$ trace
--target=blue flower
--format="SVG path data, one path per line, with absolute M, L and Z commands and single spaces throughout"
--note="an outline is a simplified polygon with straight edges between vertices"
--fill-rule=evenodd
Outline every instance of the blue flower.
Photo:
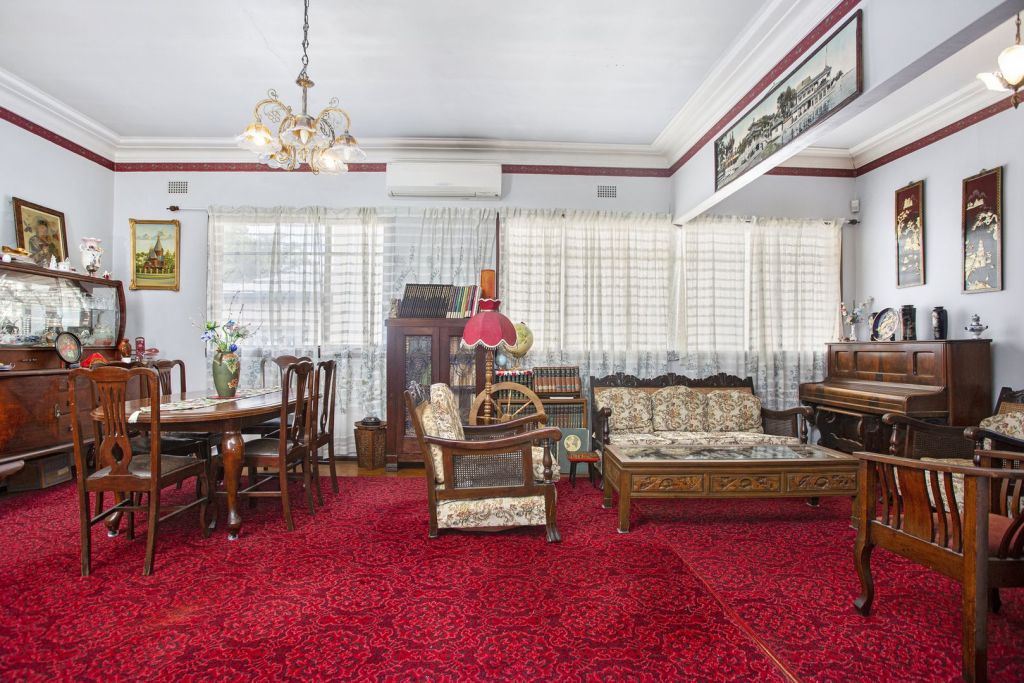
M 229 351 L 233 353 L 237 351 L 238 350 L 238 346 L 236 344 L 232 343 L 229 347 Z
M 208 331 L 201 335 L 201 339 L 206 342 L 207 342 L 211 341 L 214 337 L 213 333 L 210 331 Z

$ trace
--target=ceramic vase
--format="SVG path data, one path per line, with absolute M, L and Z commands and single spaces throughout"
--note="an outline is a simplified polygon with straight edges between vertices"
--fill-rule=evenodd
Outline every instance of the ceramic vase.
M 933 337 L 937 340 L 945 340 L 947 335 L 948 317 L 947 311 L 941 306 L 935 306 L 932 311 L 932 319 Z
M 235 396 L 238 388 L 240 373 L 240 352 L 216 352 L 211 363 L 213 380 L 217 396 L 221 398 L 231 398 Z

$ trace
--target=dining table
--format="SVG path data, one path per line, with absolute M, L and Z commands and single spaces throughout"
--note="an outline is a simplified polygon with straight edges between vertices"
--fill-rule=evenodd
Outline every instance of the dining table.
M 212 396 L 210 391 L 192 391 L 161 396 L 160 429 L 167 432 L 207 432 L 221 435 L 218 453 L 222 460 L 227 503 L 227 527 L 229 540 L 237 540 L 241 531 L 242 519 L 239 508 L 239 490 L 245 455 L 245 444 L 241 430 L 245 427 L 261 423 L 280 414 L 282 402 L 282 393 L 280 388 L 241 390 L 236 397 L 228 399 Z M 150 427 L 148 412 L 152 407 L 149 399 L 127 401 L 125 407 L 129 423 L 135 428 L 147 431 Z M 102 406 L 92 410 L 92 419 L 103 420 Z M 289 412 L 295 409 L 294 397 L 289 403 Z

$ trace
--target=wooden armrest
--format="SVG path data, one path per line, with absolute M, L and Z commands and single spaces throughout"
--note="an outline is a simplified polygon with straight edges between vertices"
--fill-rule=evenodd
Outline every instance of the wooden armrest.
M 546 424 L 547 420 L 547 415 L 543 413 L 538 413 L 518 418 L 501 423 L 497 423 L 486 425 L 463 425 L 464 432 L 468 434 L 480 435 L 484 435 L 492 431 L 506 431 L 533 424 L 534 423 Z
M 981 427 L 969 427 L 964 430 L 965 437 L 979 444 L 986 439 L 990 439 L 1000 444 L 1004 444 L 1016 448 L 1024 449 L 1024 440 Z
M 994 479 L 1001 479 L 1024 480 L 1024 470 L 1017 470 L 983 467 L 972 465 L 955 465 L 933 461 L 926 461 L 889 455 L 885 455 L 864 451 L 858 451 L 852 454 L 862 461 L 870 461 L 902 468 L 926 471 L 942 472 Z M 1002 457 L 1004 452 L 994 451 L 985 451 L 992 457 Z
M 980 448 L 975 451 L 974 460 L 975 465 L 980 466 L 984 466 L 981 461 L 988 459 L 1010 460 L 1024 464 L 1024 452 L 1015 452 L 1000 450 L 986 449 Z
M 469 440 L 451 440 L 428 436 L 424 436 L 424 441 L 428 444 L 435 445 L 461 451 L 477 451 L 490 452 L 528 444 L 532 447 L 533 443 L 547 439 L 557 441 L 561 436 L 560 430 L 556 428 L 545 428 L 497 439 L 467 441 Z
M 797 415 L 801 415 L 810 420 L 814 410 L 807 406 L 798 406 L 781 410 L 774 410 L 762 407 L 761 410 L 762 416 L 773 419 L 783 419 Z

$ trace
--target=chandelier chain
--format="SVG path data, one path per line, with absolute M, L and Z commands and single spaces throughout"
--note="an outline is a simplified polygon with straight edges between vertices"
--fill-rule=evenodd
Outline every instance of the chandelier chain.
M 309 9 L 309 0 L 305 0 L 304 5 L 303 39 L 302 44 L 303 53 L 301 61 L 302 65 L 302 69 L 298 78 L 304 80 L 308 79 L 307 69 L 309 61 L 308 54 L 309 41 L 308 37 L 309 27 L 309 21 L 308 17 Z

